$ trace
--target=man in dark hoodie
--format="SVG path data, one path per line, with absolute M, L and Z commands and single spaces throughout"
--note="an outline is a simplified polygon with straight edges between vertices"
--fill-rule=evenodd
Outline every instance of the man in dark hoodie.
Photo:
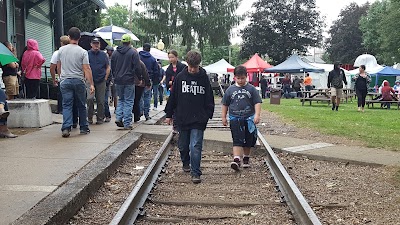
M 340 105 L 340 100 L 343 94 L 343 84 L 344 82 L 347 86 L 347 82 L 346 77 L 344 72 L 340 67 L 341 64 L 339 62 L 335 62 L 334 67 L 334 68 L 330 73 L 329 71 L 327 87 L 331 89 L 331 93 L 332 111 L 334 110 L 338 111 L 339 103 Z
M 157 108 L 158 85 L 159 85 L 161 79 L 158 64 L 156 60 L 150 53 L 151 45 L 147 43 L 146 42 L 143 46 L 143 51 L 140 51 L 139 53 L 141 61 L 145 64 L 151 81 L 152 85 L 151 87 L 146 87 L 143 94 L 143 109 L 146 120 L 150 119 L 149 114 L 150 106 L 150 102 L 152 94 L 152 90 L 153 91 L 154 101 L 154 108 Z
M 116 111 L 116 123 L 118 127 L 122 127 L 125 129 L 132 129 L 132 111 L 134 102 L 135 90 L 135 78 L 141 71 L 139 61 L 139 56 L 136 50 L 131 47 L 131 36 L 127 34 L 124 34 L 121 39 L 122 45 L 118 47 L 116 51 L 112 54 L 111 59 L 111 71 L 114 78 L 114 84 L 116 85 L 116 89 L 117 95 L 119 99 Z
M 214 107 L 214 100 L 210 82 L 205 70 L 199 66 L 201 62 L 201 54 L 195 51 L 189 51 L 186 56 L 188 67 L 186 68 L 175 77 L 171 94 L 165 109 L 166 115 L 166 122 L 171 125 L 173 113 L 179 130 L 179 146 L 181 159 L 183 164 L 183 170 L 186 172 L 191 172 L 193 183 L 201 183 L 200 177 L 202 174 L 200 167 L 203 139 L 204 131 L 206 127 L 208 120 L 213 117 Z

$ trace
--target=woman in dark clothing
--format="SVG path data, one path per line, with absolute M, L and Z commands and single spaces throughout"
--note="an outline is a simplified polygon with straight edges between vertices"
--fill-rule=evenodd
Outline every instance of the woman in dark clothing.
M 180 73 L 186 66 L 179 61 L 178 60 L 178 55 L 177 51 L 173 50 L 170 50 L 168 53 L 170 64 L 167 69 L 165 73 L 166 73 L 166 82 L 167 90 L 171 90 L 174 78 L 176 77 L 176 75 Z
M 140 100 L 146 87 L 150 87 L 151 85 L 148 73 L 145 65 L 141 60 L 140 62 L 141 69 L 141 73 L 139 76 L 135 76 L 135 94 L 134 103 L 133 107 L 132 112 L 134 115 L 134 122 L 138 122 L 139 121 L 141 116 L 140 105 Z
M 358 101 L 358 111 L 360 111 L 364 112 L 365 101 L 368 90 L 369 84 L 371 80 L 370 75 L 364 71 L 366 69 L 365 65 L 361 65 L 359 69 L 359 73 L 354 76 L 353 79 L 355 82 L 355 88 Z

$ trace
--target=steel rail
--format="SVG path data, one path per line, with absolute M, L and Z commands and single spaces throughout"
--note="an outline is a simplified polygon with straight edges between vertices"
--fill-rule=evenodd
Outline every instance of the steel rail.
M 172 148 L 170 144 L 174 135 L 172 131 L 157 153 L 155 157 L 150 164 L 127 198 L 122 205 L 117 213 L 109 224 L 112 225 L 123 225 L 134 224 L 139 214 L 143 211 L 143 207 L 151 191 L 156 183 L 158 178 L 161 173 L 164 166 L 167 161 L 170 154 Z
M 266 140 L 260 132 L 261 131 L 257 131 L 258 138 L 263 144 L 266 149 L 267 153 L 267 157 L 266 162 L 273 177 L 284 197 L 284 200 L 288 206 L 291 211 L 294 218 L 297 223 L 303 225 L 322 225 L 315 213 L 310 206 L 294 182 L 291 178 Z

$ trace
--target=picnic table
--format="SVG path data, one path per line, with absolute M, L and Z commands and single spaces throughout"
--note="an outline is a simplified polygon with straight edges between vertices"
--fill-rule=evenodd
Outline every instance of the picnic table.
M 376 92 L 368 92 L 367 95 L 368 99 L 366 99 L 366 103 L 368 108 L 370 108 L 370 105 L 373 109 L 374 107 L 374 103 L 377 104 L 381 104 L 381 108 L 383 103 L 388 103 L 392 105 L 393 104 L 397 105 L 397 108 L 399 111 L 400 107 L 400 103 L 399 99 L 400 99 L 398 95 L 394 94 L 393 96 L 393 100 L 391 101 L 384 101 L 380 99 L 381 94 Z
M 315 89 L 317 90 L 307 91 L 302 91 L 302 95 L 303 97 L 299 100 L 302 102 L 302 106 L 304 106 L 304 103 L 307 102 L 311 105 L 313 101 L 317 102 L 327 102 L 328 104 L 329 105 L 331 101 L 330 96 L 329 89 Z M 307 96 L 309 97 L 306 97 Z
M 347 103 L 349 98 L 350 98 L 352 102 L 353 97 L 355 97 L 356 96 L 355 91 L 354 89 L 344 88 L 343 91 L 343 98 L 344 98 L 346 103 Z

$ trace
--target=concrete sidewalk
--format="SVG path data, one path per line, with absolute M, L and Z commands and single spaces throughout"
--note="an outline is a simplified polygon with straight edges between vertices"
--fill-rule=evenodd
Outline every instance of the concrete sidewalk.
M 114 122 L 115 116 L 111 122 L 100 125 L 90 125 L 91 134 L 85 135 L 79 135 L 79 129 L 73 129 L 69 138 L 61 138 L 61 128 L 62 116 L 53 113 L 53 118 L 55 124 L 42 128 L 37 131 L 24 135 L 22 135 L 15 139 L 1 140 L 0 161 L 0 203 L 0 225 L 9 224 L 25 213 L 75 175 L 82 168 L 94 159 L 102 152 L 130 131 L 124 130 L 119 130 Z M 162 110 L 164 106 L 160 106 L 158 111 L 150 110 L 150 117 L 159 113 L 163 114 Z

